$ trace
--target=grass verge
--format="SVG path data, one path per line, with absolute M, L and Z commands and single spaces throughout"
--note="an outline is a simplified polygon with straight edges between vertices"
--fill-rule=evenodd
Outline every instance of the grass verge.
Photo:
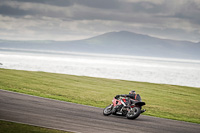
M 12 122 L 4 121 L 0 120 L 0 133 L 71 133 L 69 132 L 58 130 L 45 128 L 34 126 L 23 124 L 16 123 Z
M 141 95 L 142 98 L 147 104 L 143 107 L 148 111 L 143 114 L 158 117 L 171 119 L 184 121 L 196 123 L 200 123 L 200 88 L 189 87 L 172 85 L 162 84 L 156 84 L 150 83 L 129 81 L 113 79 L 97 78 L 88 77 L 82 76 L 75 76 L 71 75 L 50 73 L 42 72 L 37 72 L 16 70 L 4 69 L 0 69 L 0 89 L 23 93 L 32 95 L 54 99 L 76 103 L 93 106 L 99 107 L 103 108 L 109 104 L 110 104 L 113 97 L 118 94 L 127 94 L 130 90 L 134 90 Z

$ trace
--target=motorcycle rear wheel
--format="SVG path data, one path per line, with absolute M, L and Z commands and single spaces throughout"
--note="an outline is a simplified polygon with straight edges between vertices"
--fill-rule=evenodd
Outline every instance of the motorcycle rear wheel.
M 132 108 L 127 112 L 126 117 L 129 119 L 136 119 L 138 116 L 139 118 L 139 116 L 141 113 L 141 109 L 138 107 L 134 107 Z
M 112 110 L 113 106 L 112 104 L 108 106 L 103 110 L 103 115 L 107 116 L 112 114 Z

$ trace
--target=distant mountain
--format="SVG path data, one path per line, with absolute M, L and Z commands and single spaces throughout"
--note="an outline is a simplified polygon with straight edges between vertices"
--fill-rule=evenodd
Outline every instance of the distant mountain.
M 140 34 L 124 31 L 118 32 L 111 32 L 101 35 L 87 39 L 74 41 L 10 41 L 0 40 L 0 48 L 8 48 L 23 49 L 46 50 L 54 50 L 59 51 L 78 52 L 95 53 L 110 54 L 115 54 L 125 55 L 144 56 L 159 57 L 170 58 L 177 58 L 192 59 L 196 59 L 200 60 L 200 43 L 195 43 L 187 41 L 178 41 L 166 39 L 161 39 Z

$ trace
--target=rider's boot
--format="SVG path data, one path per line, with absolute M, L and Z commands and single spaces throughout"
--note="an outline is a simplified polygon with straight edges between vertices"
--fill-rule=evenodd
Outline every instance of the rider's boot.
M 142 112 L 140 113 L 143 113 L 147 110 L 144 109 L 140 111 Z

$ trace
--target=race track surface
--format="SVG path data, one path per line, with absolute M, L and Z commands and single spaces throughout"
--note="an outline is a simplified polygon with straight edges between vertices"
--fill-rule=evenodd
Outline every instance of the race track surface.
M 141 115 L 138 119 L 134 120 L 129 120 L 124 117 L 120 116 L 103 116 L 102 111 L 104 109 L 93 107 L 87 106 L 71 103 L 54 100 L 32 96 L 1 90 L 0 91 L 0 119 L 5 120 L 23 123 L 33 125 L 50 128 L 58 129 L 75 132 L 90 133 L 119 133 L 124 132 L 129 133 L 133 132 L 138 133 L 200 133 L 200 124 L 196 124 L 184 122 L 153 117 Z

